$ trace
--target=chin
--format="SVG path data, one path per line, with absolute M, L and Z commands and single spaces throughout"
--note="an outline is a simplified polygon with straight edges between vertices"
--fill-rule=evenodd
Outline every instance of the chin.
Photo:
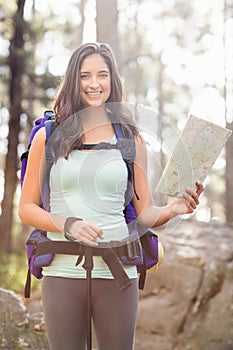
M 87 108 L 88 107 L 98 107 L 102 106 L 105 102 L 101 101 L 99 102 L 95 101 L 97 102 L 87 103 L 85 104 Z

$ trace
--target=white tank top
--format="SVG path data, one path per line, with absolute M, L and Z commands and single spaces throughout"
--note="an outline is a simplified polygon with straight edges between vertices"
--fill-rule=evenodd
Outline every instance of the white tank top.
M 68 159 L 61 158 L 52 166 L 50 174 L 50 198 L 51 212 L 58 215 L 69 217 L 79 217 L 85 220 L 94 222 L 99 227 L 103 230 L 104 240 L 100 241 L 120 240 L 128 235 L 128 230 L 123 213 L 128 174 L 126 165 L 119 150 L 111 149 L 112 150 L 101 149 L 88 152 L 76 150 L 72 151 Z M 75 266 L 77 260 L 76 256 L 57 254 L 54 258 L 52 264 L 48 267 L 43 268 L 43 274 L 46 276 L 57 276 L 71 278 L 86 278 L 86 272 L 82 267 L 82 261 L 79 266 Z M 94 257 L 94 268 L 92 274 L 93 278 L 113 278 L 111 273 L 101 257 Z M 136 266 L 124 266 L 125 270 L 130 278 L 137 278 Z M 65 240 L 63 233 L 48 232 L 48 238 L 58 240 Z M 114 136 L 112 143 L 117 142 Z

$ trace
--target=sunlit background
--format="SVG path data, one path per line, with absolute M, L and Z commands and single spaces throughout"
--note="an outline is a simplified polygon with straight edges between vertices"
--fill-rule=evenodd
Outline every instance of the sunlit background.
M 171 122 L 170 132 L 165 132 L 170 140 L 184 125 L 190 113 L 224 127 L 233 121 L 233 71 L 232 67 L 233 57 L 233 31 L 232 4 L 230 0 L 197 0 L 192 2 L 169 0 L 160 1 L 150 0 L 117 0 L 118 24 L 107 28 L 109 32 L 117 28 L 119 53 L 117 52 L 119 67 L 125 89 L 126 99 L 129 103 L 142 105 L 154 111 L 154 115 L 168 117 Z M 33 73 L 36 77 L 36 84 L 41 86 L 42 90 L 36 92 L 32 104 L 25 100 L 26 111 L 30 104 L 34 118 L 42 113 L 44 109 L 52 108 L 57 86 L 65 70 L 72 51 L 82 42 L 97 41 L 97 9 L 95 0 L 55 0 L 26 0 L 24 14 L 25 21 L 34 27 L 36 35 L 34 39 L 26 40 L 25 50 L 29 52 L 33 49 L 35 53 Z M 1 124 L 0 129 L 0 154 L 4 157 L 7 151 L 7 142 L 9 113 L 7 95 L 1 98 L 0 111 Z M 9 56 L 10 42 L 10 34 L 2 29 L 3 34 L 0 40 L 0 58 L 2 63 Z M 9 24 L 15 8 L 15 2 L 12 0 L 6 3 L 0 0 L 0 20 L 5 18 L 7 10 L 9 14 Z M 214 176 L 222 176 L 226 164 L 224 151 L 214 165 Z M 211 211 L 205 201 L 200 217 L 207 221 L 219 211 L 219 204 Z M 25 133 L 21 133 L 18 149 L 19 156 L 25 147 L 26 139 Z M 9 72 L 3 63 L 0 68 L 3 87 Z M 21 123 L 24 129 L 31 116 L 29 112 L 21 115 Z M 1 190 L 0 197 L 3 196 L 4 173 L 1 165 L 0 186 Z M 214 193 L 214 179 L 207 177 L 206 182 Z M 102 7 L 102 24 L 104 27 L 106 13 Z M 219 190 L 222 197 L 225 186 L 222 182 Z M 110 2 L 102 2 L 105 6 Z M 79 32 L 83 24 L 82 34 Z M 44 89 L 42 81 L 46 81 Z M 226 8 L 227 3 L 230 13 Z
M 227 45 L 228 51 L 224 50 L 224 31 L 225 35 L 225 41 L 232 41 L 233 25 L 233 19 L 229 18 L 226 24 L 224 24 L 223 1 L 199 0 L 192 3 L 194 14 L 187 22 L 181 11 L 181 16 L 168 15 L 176 1 L 170 0 L 159 2 L 151 0 L 141 2 L 118 0 L 119 12 L 119 31 L 125 32 L 130 25 L 135 26 L 132 19 L 137 15 L 137 25 L 143 33 L 144 39 L 154 55 L 161 53 L 161 61 L 170 77 L 179 86 L 188 85 L 192 93 L 189 108 L 190 113 L 210 120 L 224 126 L 225 122 L 225 105 L 223 93 L 226 74 L 232 75 L 232 45 Z M 36 52 L 41 62 L 36 68 L 38 74 L 44 73 L 47 65 L 51 74 L 59 76 L 64 73 L 70 56 L 70 50 L 62 45 L 62 38 L 53 30 L 47 31 Z M 44 21 L 48 21 L 51 13 L 55 15 L 58 26 L 64 24 L 68 19 L 75 27 L 82 23 L 76 0 L 70 0 L 64 1 L 58 0 L 55 5 L 54 0 L 40 1 L 36 0 L 35 9 L 43 15 Z M 95 0 L 86 1 L 85 20 L 83 42 L 96 41 L 96 26 L 95 19 L 96 15 Z M 206 25 L 211 27 L 211 32 L 205 31 L 197 42 L 196 33 L 206 20 Z M 154 101 L 155 94 L 152 87 L 147 92 L 147 100 L 152 107 L 156 107 Z M 27 0 L 27 4 L 25 16 L 30 19 L 32 11 L 32 0 Z M 188 42 L 182 47 L 178 44 L 174 33 L 184 36 L 183 40 Z M 175 108 L 173 103 L 166 108 L 168 116 L 171 108 Z M 228 101 L 232 110 L 232 99 Z M 232 119 L 232 113 L 228 113 L 228 118 Z M 141 58 L 141 64 L 144 64 L 145 58 Z M 146 64 L 153 64 L 149 60 Z M 168 14 L 164 15 L 167 9 Z

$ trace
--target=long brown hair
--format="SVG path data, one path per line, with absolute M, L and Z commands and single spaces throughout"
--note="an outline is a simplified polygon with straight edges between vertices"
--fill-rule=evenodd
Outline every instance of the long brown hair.
M 121 123 L 124 134 L 126 135 L 130 132 L 134 134 L 138 134 L 137 128 L 134 122 L 132 114 L 124 107 L 121 104 L 123 97 L 123 91 L 120 76 L 114 55 L 109 45 L 105 43 L 87 43 L 79 46 L 73 53 L 68 64 L 68 66 L 62 82 L 58 90 L 58 93 L 55 101 L 54 108 L 57 122 L 61 125 L 63 122 L 67 126 L 63 130 L 61 137 L 62 148 L 60 148 L 59 155 L 67 157 L 72 149 L 79 148 L 83 141 L 83 130 L 82 119 L 79 113 L 86 107 L 82 104 L 81 93 L 81 87 L 80 72 L 83 61 L 88 56 L 94 54 L 98 54 L 102 56 L 109 69 L 111 77 L 111 92 L 106 104 L 111 112 L 114 116 L 114 121 Z M 67 119 L 72 116 L 70 123 Z M 70 135 L 71 130 L 76 134 Z M 72 144 L 67 141 L 73 139 Z M 115 102 L 118 107 L 114 106 Z

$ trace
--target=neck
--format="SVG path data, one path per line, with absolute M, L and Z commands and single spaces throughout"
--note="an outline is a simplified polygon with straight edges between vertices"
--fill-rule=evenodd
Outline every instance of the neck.
M 109 124 L 110 121 L 105 109 L 105 105 L 103 105 L 96 107 L 92 107 L 86 108 L 81 111 L 81 114 L 84 130 L 90 129 L 88 128 L 98 127 L 105 124 Z

